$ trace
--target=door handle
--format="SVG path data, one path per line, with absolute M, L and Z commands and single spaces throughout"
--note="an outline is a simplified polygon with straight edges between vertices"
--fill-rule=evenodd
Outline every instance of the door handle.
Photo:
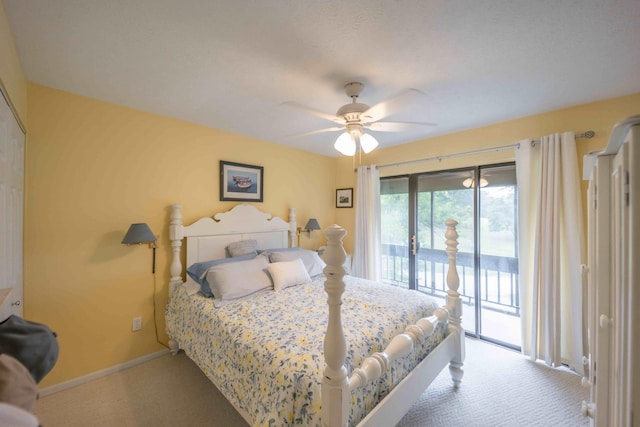
M 411 249 L 412 255 L 416 256 L 418 248 L 417 247 L 417 242 L 416 235 L 412 235 L 411 240 Z
M 614 321 L 613 318 L 611 318 L 605 315 L 606 314 L 601 314 L 599 318 L 599 324 L 602 329 L 608 328 L 612 326 Z

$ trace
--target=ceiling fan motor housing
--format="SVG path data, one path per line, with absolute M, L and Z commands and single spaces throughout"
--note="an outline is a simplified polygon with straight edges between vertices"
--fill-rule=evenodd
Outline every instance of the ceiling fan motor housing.
M 361 114 L 369 109 L 368 105 L 361 103 L 357 103 L 355 102 L 344 105 L 337 111 L 336 116 L 343 118 L 346 122 L 357 121 L 360 119 Z

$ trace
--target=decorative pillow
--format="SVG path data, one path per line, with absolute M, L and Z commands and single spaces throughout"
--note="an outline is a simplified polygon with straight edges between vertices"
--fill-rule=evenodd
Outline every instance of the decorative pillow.
M 257 255 L 257 241 L 254 239 L 250 239 L 231 243 L 227 247 L 227 251 L 230 257 L 237 257 L 249 254 Z
M 288 287 L 311 282 L 311 279 L 303 262 L 299 257 L 291 261 L 276 262 L 274 263 L 268 264 L 267 269 L 269 272 L 273 281 L 275 291 L 279 291 Z
M 273 251 L 269 253 L 269 258 L 272 263 L 293 260 L 297 258 L 301 259 L 305 266 L 310 277 L 313 278 L 323 273 L 323 270 L 326 264 L 318 255 L 315 251 L 300 249 L 296 251 L 284 250 L 286 251 Z
M 266 271 L 269 261 L 264 257 L 260 256 L 250 260 L 231 263 L 225 263 L 209 268 L 206 274 L 206 278 L 211 288 L 214 298 L 218 300 L 231 300 L 247 296 L 262 290 L 273 287 L 271 281 Z
M 224 258 L 203 262 L 195 263 L 188 267 L 186 271 L 189 276 L 197 283 L 200 285 L 200 290 L 206 297 L 213 297 L 210 286 L 206 278 L 206 274 L 209 268 L 213 267 L 220 264 L 238 262 L 246 260 L 250 260 L 255 258 L 255 254 L 249 254 L 234 258 Z

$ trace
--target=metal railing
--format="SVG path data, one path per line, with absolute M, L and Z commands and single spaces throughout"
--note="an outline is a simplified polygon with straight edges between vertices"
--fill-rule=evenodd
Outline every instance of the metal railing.
M 480 274 L 480 292 L 483 308 L 497 311 L 516 316 L 520 314 L 518 275 L 518 259 L 513 257 L 507 257 L 488 255 L 481 255 L 479 260 Z M 446 297 L 446 274 L 448 266 L 448 259 L 445 250 L 419 248 L 416 258 L 416 289 L 422 292 L 442 298 Z M 409 288 L 409 246 L 383 244 L 382 253 L 382 276 L 384 282 L 395 285 Z M 460 278 L 460 287 L 459 292 L 467 304 L 471 304 L 475 294 L 475 285 L 474 258 L 473 253 L 463 252 L 458 252 L 456 261 Z

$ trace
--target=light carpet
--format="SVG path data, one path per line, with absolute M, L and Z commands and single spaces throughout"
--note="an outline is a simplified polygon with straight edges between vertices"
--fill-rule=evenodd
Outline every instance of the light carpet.
M 457 391 L 452 387 L 448 370 L 444 370 L 418 400 L 398 425 L 402 427 L 429 426 L 512 427 L 587 426 L 588 422 L 580 415 L 580 403 L 589 396 L 587 390 L 580 386 L 580 377 L 566 370 L 551 369 L 541 364 L 532 362 L 520 354 L 497 346 L 472 339 L 466 339 L 467 355 L 464 368 L 465 372 L 461 387 Z M 176 356 L 166 355 L 142 364 L 39 399 L 35 411 L 43 427 L 60 427 L 93 426 L 97 427 L 188 426 L 196 427 L 239 426 L 246 427 L 244 420 L 200 371 L 184 354 Z
M 567 369 L 554 369 L 538 362 L 534 362 L 521 354 L 486 342 L 466 338 L 467 349 L 462 383 L 459 389 L 452 388 L 448 369 L 442 372 L 412 407 L 398 425 L 403 427 L 444 426 L 489 427 L 568 427 L 589 426 L 588 420 L 581 415 L 581 403 L 588 398 L 588 390 L 581 386 L 581 377 Z

